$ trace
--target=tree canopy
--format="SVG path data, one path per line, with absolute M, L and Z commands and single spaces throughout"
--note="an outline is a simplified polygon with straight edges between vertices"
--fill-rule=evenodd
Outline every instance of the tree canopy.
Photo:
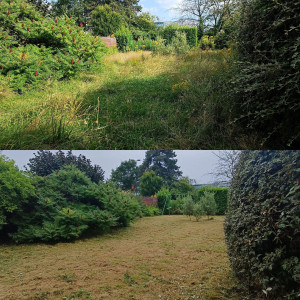
M 150 170 L 151 171 L 147 171 L 142 175 L 140 183 L 140 192 L 142 196 L 152 196 L 156 194 L 161 188 L 163 185 L 163 179 L 160 177 L 156 175 L 154 171 Z
M 159 176 L 162 178 L 165 185 L 171 186 L 182 174 L 182 173 L 177 165 L 176 153 L 172 150 L 148 150 L 146 154 L 145 158 L 141 167 L 142 172 L 153 170 L 157 176 Z
M 79 170 L 85 173 L 93 182 L 97 183 L 104 180 L 104 172 L 99 165 L 92 165 L 91 161 L 81 154 L 78 157 L 73 154 L 71 150 L 65 154 L 62 150 L 54 153 L 46 150 L 42 150 L 38 151 L 34 158 L 31 158 L 26 169 L 36 175 L 42 176 L 46 176 L 50 174 L 54 171 L 60 170 L 63 166 L 72 164 L 76 166 Z
M 115 182 L 117 187 L 119 187 L 124 190 L 128 190 L 132 189 L 132 186 L 136 187 L 138 181 L 138 177 L 139 171 L 138 172 L 137 162 L 134 160 L 130 159 L 122 162 L 119 167 L 114 170 L 112 170 L 111 179 L 111 180 Z

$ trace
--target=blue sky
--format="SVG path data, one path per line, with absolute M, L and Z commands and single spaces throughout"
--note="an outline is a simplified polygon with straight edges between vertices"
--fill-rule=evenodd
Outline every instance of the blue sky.
M 143 11 L 148 12 L 149 12 L 153 15 L 159 17 L 160 21 L 172 21 L 176 19 L 176 15 L 175 11 L 171 10 L 172 8 L 176 7 L 180 0 L 140 0 L 139 4 L 143 7 Z

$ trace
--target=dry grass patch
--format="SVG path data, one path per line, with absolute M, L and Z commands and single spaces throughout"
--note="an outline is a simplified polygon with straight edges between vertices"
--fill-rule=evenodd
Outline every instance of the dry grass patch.
M 12 246 L 0 245 L 0 299 L 71 299 L 72 292 L 76 299 L 240 299 L 233 293 L 234 283 L 230 276 L 229 264 L 224 243 L 223 222 L 223 217 L 217 217 L 213 220 L 191 221 L 183 216 L 159 216 L 161 217 L 144 218 L 139 220 L 129 228 L 122 229 L 111 234 L 70 243 L 61 243 L 54 245 L 45 245 L 41 244 Z

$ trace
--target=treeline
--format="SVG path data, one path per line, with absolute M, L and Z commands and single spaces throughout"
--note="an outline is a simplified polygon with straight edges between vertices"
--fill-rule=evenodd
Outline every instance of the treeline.
M 112 171 L 111 178 L 115 185 L 124 190 L 134 190 L 143 196 L 150 197 L 148 196 L 156 197 L 158 202 L 158 207 L 163 214 L 184 214 L 185 203 L 190 200 L 195 204 L 201 203 L 204 198 L 209 198 L 209 203 L 210 207 L 214 207 L 208 215 L 223 215 L 226 213 L 228 200 L 228 188 L 216 187 L 204 187 L 196 189 L 193 185 L 194 181 L 187 177 L 182 176 L 182 172 L 178 166 L 175 152 L 171 150 L 148 150 L 146 154 L 145 158 L 140 166 L 137 165 L 137 161 L 131 159 L 127 161 L 122 162 L 119 167 Z M 204 215 L 208 210 L 202 208 Z

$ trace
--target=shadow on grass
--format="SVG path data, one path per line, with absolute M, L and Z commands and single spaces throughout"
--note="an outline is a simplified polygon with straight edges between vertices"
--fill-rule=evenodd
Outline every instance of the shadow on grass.
M 234 147 L 234 140 L 228 136 L 228 128 L 224 124 L 224 118 L 223 105 L 220 100 L 224 97 L 222 88 L 212 92 L 211 86 L 212 82 L 206 81 L 194 85 L 185 83 L 178 75 L 165 73 L 155 77 L 123 79 L 108 83 L 99 89 L 86 93 L 83 97 L 84 106 L 96 108 L 89 118 L 89 124 L 97 124 L 98 130 L 94 128 L 91 148 L 96 149 L 171 149 L 217 149 L 227 147 Z

